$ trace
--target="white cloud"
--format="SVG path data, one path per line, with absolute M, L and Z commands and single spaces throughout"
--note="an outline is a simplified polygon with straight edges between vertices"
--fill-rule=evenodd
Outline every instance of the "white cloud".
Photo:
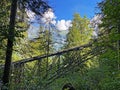
M 102 23 L 101 18 L 102 20 L 102 15 L 98 14 L 99 15 L 95 15 L 91 20 L 90 23 L 94 30 L 93 33 L 93 37 L 96 38 L 97 38 L 98 34 L 100 27 L 99 29 L 99 24 L 101 24 Z
M 56 28 L 61 31 L 62 30 L 68 30 L 71 25 L 72 27 L 71 20 L 63 20 L 57 21 L 56 20 L 55 21 L 56 17 L 52 9 L 48 9 L 43 15 L 43 17 L 41 19 L 42 23 L 46 23 L 47 24 L 51 23 L 51 24 L 55 25 Z
M 51 8 L 49 9 L 44 13 L 42 18 L 41 19 L 42 22 L 45 23 L 50 23 L 55 25 L 56 24 L 56 20 L 55 22 L 56 17 L 52 9 Z
M 68 21 L 63 20 L 59 20 L 61 21 L 58 21 L 56 25 L 57 29 L 61 31 L 64 30 L 68 30 L 70 26 L 71 27 L 72 26 L 71 21 L 72 20 L 66 20 Z
M 50 23 L 55 25 L 56 23 L 55 18 L 56 20 L 56 17 L 52 9 L 50 8 L 45 12 L 44 13 L 42 17 L 40 16 L 35 15 L 35 13 L 31 11 L 26 9 L 26 12 L 28 16 L 28 19 L 27 20 L 31 22 L 36 22 L 40 23 L 38 22 L 46 23 Z
M 29 10 L 26 10 L 27 15 L 28 17 L 28 21 L 32 22 L 33 21 L 35 20 L 35 13 Z
M 44 18 L 46 18 L 55 19 L 56 17 L 54 14 L 52 9 L 48 9 L 48 11 L 44 13 Z
M 90 22 L 93 27 L 98 27 L 98 25 L 102 23 L 101 18 L 102 20 L 102 15 L 98 15 L 100 14 L 96 15 L 92 18 Z
M 28 30 L 28 38 L 31 39 L 38 37 L 39 33 L 38 34 L 39 30 L 39 29 L 37 25 L 36 26 L 31 24 Z
M 43 17 L 38 17 L 34 14 L 36 13 L 31 12 L 33 11 L 26 10 L 28 17 L 28 21 L 33 22 L 37 22 L 35 23 L 31 23 L 29 28 L 28 31 L 28 38 L 31 39 L 38 37 L 39 32 L 38 34 L 39 30 L 39 24 L 43 23 L 42 24 L 44 25 L 45 23 L 45 27 L 48 27 L 46 25 L 50 24 L 49 23 L 54 25 L 58 30 L 64 32 L 69 32 L 66 30 L 70 29 L 68 28 L 72 26 L 72 21 L 70 20 L 63 20 L 65 19 L 57 21 L 56 22 L 56 17 L 52 9 L 48 9 L 43 15 Z M 67 33 L 64 34 L 63 32 L 61 35 L 62 37 L 60 38 L 65 38 L 66 34 Z M 58 41 L 63 43 L 62 40 L 60 40 Z
M 93 36 L 97 37 L 98 35 L 94 30 L 93 32 Z
M 57 21 L 53 20 L 50 22 L 54 25 L 57 23 L 55 22 Z

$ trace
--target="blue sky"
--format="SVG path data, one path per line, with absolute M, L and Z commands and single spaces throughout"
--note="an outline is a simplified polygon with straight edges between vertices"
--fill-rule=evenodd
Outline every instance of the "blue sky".
M 95 14 L 96 13 L 98 12 L 97 5 L 98 1 L 99 2 L 103 0 L 48 0 L 51 7 L 52 7 L 53 11 L 49 10 L 47 11 L 43 14 L 43 18 L 41 19 L 45 24 L 46 20 L 50 19 L 51 23 L 56 27 L 56 31 L 55 29 L 53 36 L 55 42 L 59 42 L 60 43 L 55 43 L 55 47 L 59 47 L 55 50 L 60 49 L 58 48 L 62 46 L 61 45 L 65 43 L 66 37 L 66 35 L 69 31 L 69 27 L 71 27 L 71 23 L 73 18 L 73 14 L 77 12 L 78 13 L 83 17 L 83 16 L 87 16 L 90 19 L 92 19 Z M 28 33 L 28 38 L 31 39 L 32 39 L 39 36 L 38 34 L 39 30 L 39 25 L 41 24 L 37 23 L 34 23 L 36 24 L 31 24 L 31 25 L 28 31 L 29 35 Z M 33 13 L 31 17 L 31 13 L 33 12 L 28 12 L 28 17 L 30 13 L 30 18 L 34 21 L 35 17 L 34 19 L 34 15 Z M 60 32 L 57 32 L 58 31 Z
M 84 15 L 88 17 L 90 19 L 92 19 L 95 14 L 96 13 L 98 12 L 97 5 L 97 3 L 103 1 L 101 0 L 48 0 L 49 3 L 53 10 L 54 11 L 48 10 L 43 16 L 45 17 L 42 19 L 45 23 L 47 21 L 44 21 L 49 19 L 47 19 L 48 17 L 52 19 L 50 20 L 53 20 L 54 24 L 57 29 L 57 30 L 62 31 L 63 31 L 63 32 L 68 30 L 71 25 L 72 17 L 73 19 L 73 14 L 77 12 L 78 13 L 83 17 Z M 32 34 L 28 34 L 31 36 L 29 37 L 36 37 L 39 29 L 39 23 L 37 24 L 33 24 L 35 25 L 31 24 L 33 25 L 29 28 L 28 32 Z M 33 16 L 30 18 L 33 18 L 34 21 L 34 13 Z M 30 14 L 31 16 L 31 11 Z M 56 17 L 58 18 L 55 18 Z
M 71 20 L 73 18 L 73 14 L 77 12 L 78 13 L 82 16 L 86 15 L 87 17 L 91 19 L 97 11 L 97 3 L 103 0 L 49 0 L 50 5 L 52 6 L 55 14 L 57 18 L 55 19 L 60 20 L 62 19 L 67 20 Z

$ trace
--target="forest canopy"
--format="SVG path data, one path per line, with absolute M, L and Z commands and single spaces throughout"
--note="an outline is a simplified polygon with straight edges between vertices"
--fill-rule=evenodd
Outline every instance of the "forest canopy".
M 120 0 L 103 0 L 97 4 L 98 10 L 97 14 L 91 19 L 86 16 L 82 16 L 81 13 L 73 13 L 72 20 L 67 21 L 63 20 L 57 22 L 55 21 L 56 17 L 54 14 L 54 7 L 50 6 L 51 5 L 48 1 L 44 0 L 2 0 L 0 3 L 0 88 L 3 90 L 24 90 L 28 89 L 29 90 L 119 90 L 120 86 L 120 24 Z M 61 31 L 58 29 L 60 27 Z

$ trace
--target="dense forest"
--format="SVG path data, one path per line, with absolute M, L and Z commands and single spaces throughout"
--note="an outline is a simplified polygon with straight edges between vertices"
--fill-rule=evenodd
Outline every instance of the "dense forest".
M 91 20 L 85 16 L 83 17 L 78 13 L 74 13 L 72 21 L 68 31 L 65 37 L 65 41 L 61 44 L 61 39 L 56 42 L 56 38 L 60 38 L 62 37 L 59 30 L 54 26 L 53 22 L 48 18 L 44 20 L 43 19 L 45 13 L 49 11 L 53 11 L 55 9 L 50 6 L 48 1 L 42 0 L 2 0 L 0 3 L 0 86 L 1 90 L 120 90 L 120 0 L 103 0 L 98 3 L 98 11 L 96 15 Z M 29 29 L 35 22 L 39 22 L 39 29 L 36 36 L 32 38 L 33 32 L 30 37 Z M 34 16 L 35 20 L 31 20 Z M 45 20 L 45 24 L 41 22 Z M 36 28 L 31 28 L 34 30 Z

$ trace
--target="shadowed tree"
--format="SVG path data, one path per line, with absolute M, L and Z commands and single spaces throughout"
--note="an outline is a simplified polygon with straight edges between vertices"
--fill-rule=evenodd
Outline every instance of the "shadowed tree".
M 2 81 L 3 79 L 3 85 L 5 85 L 9 83 L 10 68 L 11 64 L 12 56 L 13 48 L 15 36 L 15 24 L 16 22 L 15 23 L 16 17 L 17 8 L 18 6 L 16 5 L 19 5 L 19 8 L 27 8 L 25 9 L 30 10 L 36 14 L 40 16 L 42 16 L 43 13 L 49 8 L 50 8 L 49 6 L 45 1 L 41 0 L 11 0 L 11 5 L 10 16 L 9 27 L 7 41 L 6 57 L 4 71 Z
M 91 38 L 92 34 L 92 30 L 89 26 L 90 20 L 85 17 L 82 18 L 78 13 L 75 13 L 74 16 L 72 23 L 72 27 L 69 28 L 70 31 L 69 32 L 67 35 L 67 39 L 66 41 L 65 48 L 69 48 L 77 46 L 83 45 L 89 42 Z M 82 54 L 86 52 L 76 51 L 78 52 L 70 52 L 65 55 L 65 61 L 63 62 L 67 63 L 68 61 L 69 65 L 72 65 L 76 62 L 80 62 L 82 57 Z M 85 66 L 84 64 L 83 66 Z

